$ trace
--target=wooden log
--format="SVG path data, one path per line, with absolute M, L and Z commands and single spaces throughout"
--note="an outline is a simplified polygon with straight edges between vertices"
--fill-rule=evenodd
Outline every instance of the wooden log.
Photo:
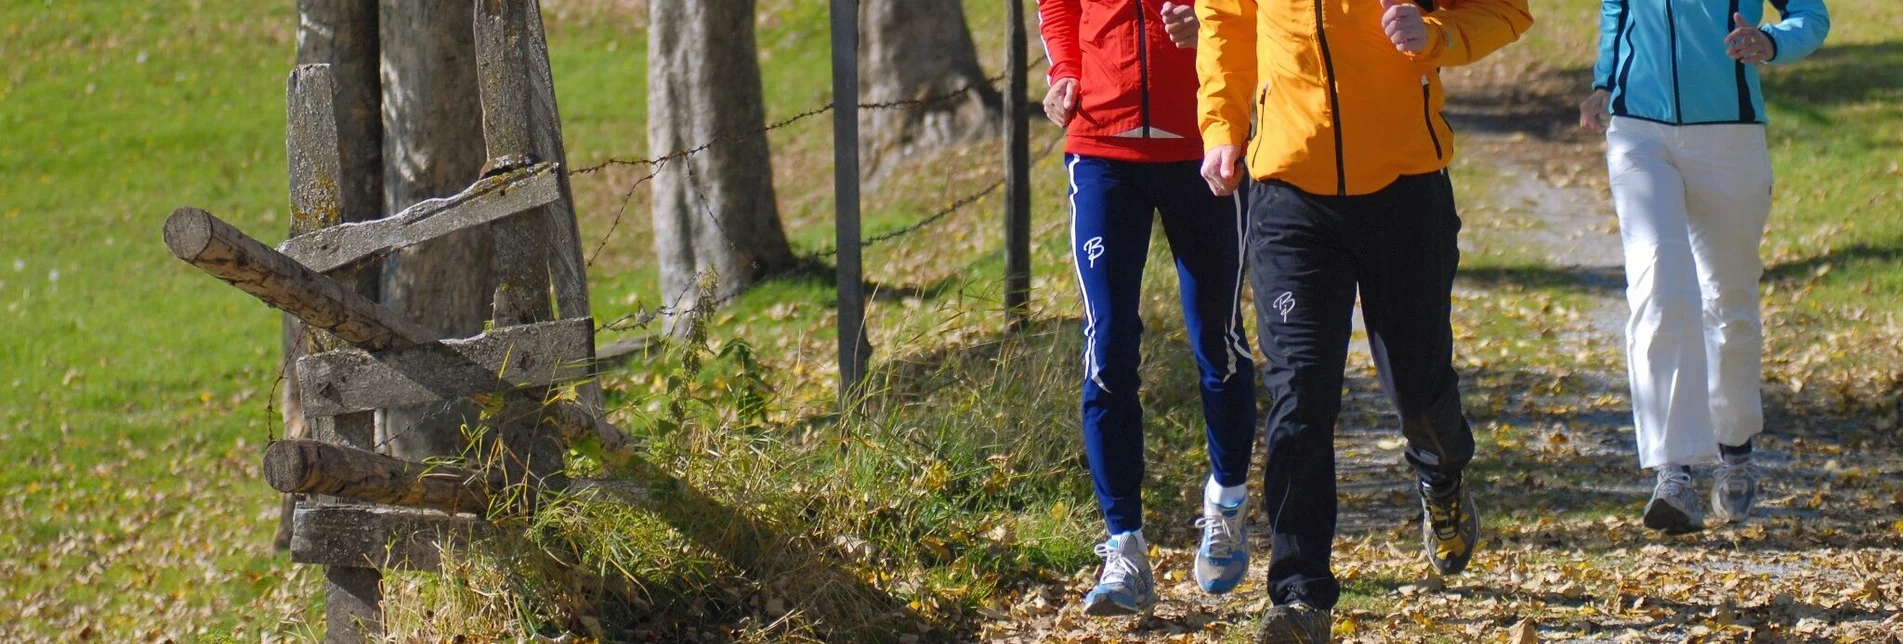
M 347 342 L 370 349 L 387 349 L 435 340 L 434 334 L 363 296 L 260 243 L 203 210 L 187 207 L 176 210 L 164 225 L 165 242 L 176 257 L 227 282 L 277 308 L 293 314 L 314 327 L 334 333 Z
M 265 454 L 263 471 L 266 482 L 279 492 L 330 495 L 366 502 L 442 511 L 449 514 L 466 513 L 484 514 L 490 509 L 493 493 L 501 488 L 501 481 L 483 473 L 455 466 L 426 464 L 403 460 L 365 450 L 306 439 L 286 439 L 272 442 Z
M 519 514 L 532 506 L 536 499 L 502 506 L 492 504 L 506 484 L 499 474 L 450 465 L 418 463 L 363 450 L 306 439 L 286 439 L 273 442 L 267 449 L 262 468 L 267 483 L 280 492 L 331 495 L 359 501 L 456 514 L 482 515 L 491 510 Z M 539 491 L 594 501 L 644 505 L 651 500 L 647 484 L 625 479 L 558 479 Z
M 296 563 L 327 566 L 378 569 L 440 571 L 445 552 L 467 547 L 492 533 L 492 528 L 480 518 L 464 515 L 446 515 L 435 511 L 367 505 L 323 505 L 301 504 L 296 512 L 290 558 Z
M 312 270 L 326 272 L 380 252 L 407 247 L 473 226 L 486 224 L 560 199 L 557 165 L 550 163 L 538 164 L 482 179 L 456 195 L 420 202 L 389 218 L 325 228 L 289 239 L 279 246 L 280 251 Z
M 455 399 L 482 394 L 582 380 L 589 375 L 588 348 L 593 336 L 592 317 L 497 329 L 469 339 L 441 341 L 374 353 L 355 349 L 328 352 L 300 359 L 296 373 L 307 386 L 304 411 L 314 417 Z

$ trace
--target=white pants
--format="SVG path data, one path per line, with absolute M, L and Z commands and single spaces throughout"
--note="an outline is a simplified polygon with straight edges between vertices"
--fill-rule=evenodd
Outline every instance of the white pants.
M 1769 214 L 1772 176 L 1762 124 L 1674 126 L 1615 116 L 1607 133 L 1610 183 L 1623 241 L 1631 314 L 1626 328 L 1628 367 L 1641 467 L 1687 465 L 1718 461 L 1718 444 L 1741 445 L 1763 429 L 1760 391 L 1762 339 L 1758 284 L 1763 271 L 1759 248 Z

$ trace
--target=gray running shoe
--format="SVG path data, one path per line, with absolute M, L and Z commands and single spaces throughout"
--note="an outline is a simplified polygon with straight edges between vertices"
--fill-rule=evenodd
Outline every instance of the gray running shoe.
M 1714 481 L 1710 496 L 1710 501 L 1714 518 L 1725 523 L 1742 523 L 1749 515 L 1754 505 L 1758 489 L 1758 480 L 1761 474 L 1759 468 L 1753 463 L 1749 454 L 1725 455 L 1722 462 L 1714 473 Z
M 1212 594 L 1224 594 L 1234 589 L 1247 572 L 1249 557 L 1246 532 L 1245 511 L 1240 502 L 1235 506 L 1226 507 L 1209 500 L 1204 500 L 1204 515 L 1196 520 L 1195 526 L 1203 530 L 1202 540 L 1194 558 L 1194 577 L 1204 592 Z
M 1151 565 L 1147 559 L 1146 544 L 1143 540 L 1126 534 L 1112 537 L 1095 547 L 1095 553 L 1105 559 L 1099 582 L 1085 597 L 1083 608 L 1085 614 L 1095 616 L 1117 616 L 1147 614 L 1158 600 Z
M 1648 528 L 1672 535 L 1696 532 L 1703 529 L 1703 518 L 1697 495 L 1693 490 L 1689 470 L 1681 466 L 1665 466 L 1657 471 L 1657 480 L 1653 496 L 1646 506 L 1643 519 L 1644 525 Z
M 1301 601 L 1296 601 L 1288 604 L 1271 606 L 1263 615 L 1260 622 L 1256 640 L 1258 644 L 1329 644 L 1332 640 L 1332 616 L 1329 610 L 1315 608 Z

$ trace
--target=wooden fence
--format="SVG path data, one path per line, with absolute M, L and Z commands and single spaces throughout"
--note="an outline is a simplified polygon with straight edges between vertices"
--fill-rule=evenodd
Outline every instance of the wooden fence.
M 599 460 L 613 473 L 633 468 L 633 442 L 601 415 L 599 390 L 589 379 L 595 352 L 583 257 L 572 204 L 546 43 L 537 0 L 474 0 L 478 78 L 488 163 L 479 179 L 457 195 L 423 202 L 395 214 L 347 211 L 332 69 L 324 64 L 298 66 L 288 78 L 286 140 L 294 236 L 274 249 L 201 209 L 180 207 L 164 223 L 164 240 L 174 256 L 296 318 L 312 329 L 313 354 L 296 360 L 302 412 L 313 437 L 273 441 L 264 457 L 263 476 L 274 489 L 299 498 L 292 516 L 290 550 L 294 563 L 324 566 L 326 638 L 331 642 L 361 642 L 381 638 L 381 570 L 440 570 L 444 552 L 477 544 L 490 529 L 488 517 L 531 512 L 543 494 L 598 489 L 618 494 L 637 488 L 624 481 L 569 480 L 562 474 L 569 449 Z M 385 253 L 476 226 L 490 227 L 497 279 L 492 330 L 470 339 L 444 339 L 359 292 Z M 866 340 L 860 253 L 857 117 L 857 0 L 832 0 L 841 401 L 852 401 L 872 350 Z M 463 467 L 415 462 L 376 453 L 374 410 L 461 398 L 477 400 L 498 418 L 496 461 Z M 1027 315 L 1029 203 L 1023 0 L 1006 0 L 1010 18 L 1006 140 L 1007 307 L 1014 327 Z

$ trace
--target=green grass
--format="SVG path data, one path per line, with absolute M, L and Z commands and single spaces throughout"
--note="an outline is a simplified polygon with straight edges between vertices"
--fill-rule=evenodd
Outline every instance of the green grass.
M 276 505 L 256 474 L 259 454 L 278 422 L 266 408 L 275 374 L 277 317 L 249 298 L 168 258 L 158 227 L 175 205 L 199 205 L 270 242 L 287 226 L 281 105 L 295 19 L 289 4 L 207 0 L 162 8 L 115 0 L 83 3 L 17 2 L 0 11 L 0 254 L 0 463 L 0 580 L 0 640 L 96 633 L 109 639 L 254 640 L 263 632 L 309 637 L 320 604 L 317 575 L 268 551 Z M 971 629 L 971 609 L 1008 602 L 1023 583 L 1061 579 L 1087 564 L 1097 522 L 1074 425 L 1077 316 L 1062 231 L 1061 166 L 1053 156 L 1035 166 L 1034 325 L 1019 336 L 1001 333 L 999 196 L 984 199 L 927 231 L 868 250 L 869 277 L 891 295 L 873 301 L 874 393 L 862 414 L 834 416 L 831 275 L 820 271 L 767 283 L 710 320 L 711 353 L 744 341 L 760 355 L 757 369 L 715 356 L 694 383 L 669 391 L 686 347 L 659 350 L 607 383 L 619 421 L 645 437 L 653 475 L 668 480 L 653 511 L 628 513 L 581 505 L 541 515 L 540 547 L 569 548 L 635 581 L 620 597 L 632 631 L 668 632 L 655 616 L 697 616 L 766 638 L 848 636 L 867 607 L 908 616 L 879 628 Z M 1903 293 L 1902 85 L 1872 71 L 1903 67 L 1903 8 L 1839 3 L 1836 33 L 1817 59 L 1766 71 L 1778 192 L 1767 255 L 1772 382 L 1810 381 L 1788 404 L 1852 408 L 1894 386 L 1899 330 L 1891 300 Z M 1619 367 L 1602 347 L 1572 347 L 1549 335 L 1555 316 L 1587 308 L 1587 296 L 1563 280 L 1488 288 L 1456 303 L 1471 408 L 1488 451 L 1524 456 L 1478 466 L 1491 483 L 1517 482 L 1521 470 L 1551 461 L 1585 469 L 1584 460 L 1556 453 L 1546 462 L 1524 417 L 1574 405 L 1563 391 L 1521 395 L 1573 369 Z M 551 4 L 551 52 L 573 165 L 646 156 L 643 16 L 608 3 Z M 615 169 L 575 180 L 590 271 L 597 318 L 607 320 L 656 303 L 645 192 L 627 190 L 643 173 Z M 393 624 L 420 631 L 544 626 L 552 598 L 492 572 L 534 569 L 535 561 L 477 559 L 450 580 L 405 575 L 392 584 Z M 767 0 L 759 24 L 769 121 L 827 103 L 824 3 Z M 781 213 L 798 252 L 832 246 L 829 117 L 811 118 L 771 134 Z M 1152 465 L 1148 497 L 1156 525 L 1184 524 L 1193 504 L 1183 490 L 1200 476 L 1202 440 L 1193 390 L 1156 386 L 1146 392 Z M 898 174 L 866 199 L 866 231 L 895 230 L 992 181 L 996 148 L 975 145 Z M 1508 54 L 1578 78 L 1590 62 L 1593 3 L 1536 0 L 1541 24 Z M 1485 164 L 1457 167 L 1479 269 L 1540 265 L 1509 241 L 1519 221 L 1504 204 L 1487 204 Z M 1191 381 L 1170 270 L 1151 270 L 1146 285 L 1146 382 Z M 1003 16 L 996 3 L 971 2 L 971 20 L 987 70 L 998 67 Z M 1353 579 L 1344 607 L 1383 614 L 1391 573 Z M 764 419 L 734 415 L 747 372 L 774 386 Z M 804 616 L 776 626 L 759 619 L 751 601 L 788 600 Z M 1597 521 L 1612 510 L 1588 504 L 1566 510 L 1563 520 Z M 668 426 L 667 399 L 702 403 Z M 1533 514 L 1507 514 L 1488 526 L 1524 530 Z M 510 599 L 496 604 L 457 591 L 459 583 Z M 1150 263 L 1168 263 L 1159 234 Z M 1034 147 L 1055 132 L 1036 125 Z

